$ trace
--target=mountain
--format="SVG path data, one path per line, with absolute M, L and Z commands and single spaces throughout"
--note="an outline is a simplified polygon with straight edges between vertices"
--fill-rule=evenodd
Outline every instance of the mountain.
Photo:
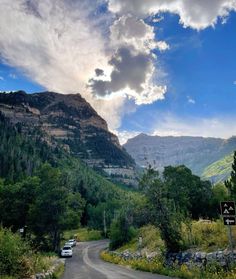
M 22 128 L 27 135 L 32 128 L 38 128 L 44 136 L 44 140 L 51 145 L 57 145 L 64 148 L 71 154 L 80 158 L 88 165 L 96 168 L 105 170 L 108 174 L 116 174 L 116 169 L 119 174 L 122 169 L 129 174 L 133 172 L 134 161 L 131 157 L 119 143 L 118 138 L 108 130 L 106 121 L 100 117 L 97 113 L 83 97 L 79 94 L 71 94 L 67 95 L 51 92 L 47 92 L 28 94 L 22 91 L 7 93 L 0 93 L 0 111 L 2 115 L 8 118 L 12 124 L 22 124 Z
M 233 157 L 233 153 L 230 154 L 221 159 L 215 162 L 204 169 L 202 176 L 203 179 L 210 180 L 214 183 L 221 182 L 219 181 L 224 181 L 229 178 L 230 175 L 232 170 Z
M 201 176 L 208 166 L 230 154 L 236 149 L 236 137 L 232 137 L 226 140 L 219 138 L 190 137 L 186 136 L 178 137 L 169 136 L 165 137 L 155 136 L 151 136 L 144 134 L 140 134 L 137 136 L 128 140 L 124 146 L 127 151 L 135 160 L 138 165 L 143 166 L 151 165 L 157 169 L 162 170 L 165 166 L 172 165 L 174 166 L 184 164 L 196 174 Z

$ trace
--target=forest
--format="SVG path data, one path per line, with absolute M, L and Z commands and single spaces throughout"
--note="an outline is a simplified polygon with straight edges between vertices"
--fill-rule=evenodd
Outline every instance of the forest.
M 23 240 L 27 242 L 34 251 L 53 252 L 59 252 L 61 240 L 65 231 L 85 227 L 102 231 L 104 237 L 110 237 L 110 249 L 117 249 L 137 236 L 138 229 L 151 224 L 160 230 L 161 237 L 164 242 L 166 252 L 175 252 L 182 251 L 188 248 L 182 239 L 181 224 L 187 224 L 200 218 L 210 220 L 217 220 L 220 215 L 219 201 L 236 198 L 236 167 L 234 162 L 231 178 L 224 184 L 213 185 L 208 181 L 203 181 L 184 165 L 178 166 L 166 166 L 162 174 L 150 167 L 141 174 L 138 189 L 129 189 L 115 184 L 85 165 L 77 158 L 68 153 L 61 146 L 47 143 L 41 133 L 36 128 L 28 129 L 21 124 L 14 125 L 1 115 L 0 120 L 0 209 L 0 216 L 1 230 L 8 229 L 12 232 L 18 234 L 20 229 L 24 228 Z M 108 231 L 104 232 L 104 217 Z M 0 259 L 5 256 L 0 254 Z M 236 153 L 234 159 L 236 163 Z

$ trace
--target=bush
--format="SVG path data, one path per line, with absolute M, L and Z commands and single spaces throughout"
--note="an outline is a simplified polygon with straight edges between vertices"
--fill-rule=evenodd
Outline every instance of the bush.
M 137 231 L 133 228 L 135 227 L 129 226 L 129 225 L 125 216 L 121 215 L 121 216 L 112 222 L 110 230 L 110 249 L 116 249 L 129 242 L 137 233 Z
M 181 229 L 184 246 L 189 247 L 198 247 L 198 249 L 208 252 L 214 251 L 219 249 L 223 249 L 227 248 L 228 244 L 227 230 L 224 225 L 222 220 L 213 221 L 203 220 L 194 221 L 187 224 L 183 224 Z M 235 228 L 232 228 L 233 239 L 235 239 L 236 233 Z
M 28 274 L 28 270 L 30 269 L 28 265 L 28 263 L 25 257 L 25 255 L 29 249 L 28 245 L 24 242 L 23 241 L 19 235 L 15 234 L 14 234 L 9 230 L 1 228 L 0 229 L 0 275 L 7 275 L 11 276 L 12 275 L 25 273 L 24 272 L 27 265 L 27 276 Z

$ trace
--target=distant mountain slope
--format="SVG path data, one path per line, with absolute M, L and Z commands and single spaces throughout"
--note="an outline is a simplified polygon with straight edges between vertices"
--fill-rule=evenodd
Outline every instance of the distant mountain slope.
M 181 137 L 171 137 L 150 136 L 143 134 L 141 134 L 129 140 L 124 146 L 128 152 L 135 160 L 138 165 L 142 166 L 146 166 L 149 164 L 153 166 L 157 169 L 162 170 L 165 166 L 172 165 L 174 166 L 183 164 L 192 170 L 194 174 L 201 175 L 208 166 L 230 154 L 236 149 L 236 136 L 226 140 L 218 138 L 188 137 L 187 136 Z
M 229 178 L 230 175 L 232 170 L 233 157 L 233 153 L 231 154 L 224 157 L 224 158 L 217 161 L 210 165 L 203 171 L 202 176 L 203 179 L 211 180 L 214 183 L 224 181 Z
M 30 127 L 36 127 L 40 129 L 45 136 L 45 140 L 49 142 L 53 139 L 72 154 L 83 159 L 88 165 L 103 168 L 108 168 L 111 166 L 129 168 L 134 167 L 134 161 L 119 143 L 118 138 L 107 129 L 107 124 L 85 100 L 78 94 L 73 94 L 65 95 L 51 92 L 47 92 L 31 94 L 27 94 L 23 91 L 11 93 L 0 93 L 0 112 L 14 124 L 18 123 L 22 123 L 26 133 Z

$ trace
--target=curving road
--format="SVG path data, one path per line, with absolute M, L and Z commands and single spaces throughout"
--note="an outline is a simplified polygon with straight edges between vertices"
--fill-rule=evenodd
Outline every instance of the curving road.
M 73 257 L 66 260 L 65 272 L 62 279 L 164 279 L 171 278 L 164 276 L 151 274 L 151 273 L 137 271 L 133 270 L 113 264 L 107 263 L 101 260 L 99 256 L 100 251 L 108 246 L 108 241 L 103 240 L 101 241 L 96 241 L 79 243 L 74 249 L 73 253 Z

